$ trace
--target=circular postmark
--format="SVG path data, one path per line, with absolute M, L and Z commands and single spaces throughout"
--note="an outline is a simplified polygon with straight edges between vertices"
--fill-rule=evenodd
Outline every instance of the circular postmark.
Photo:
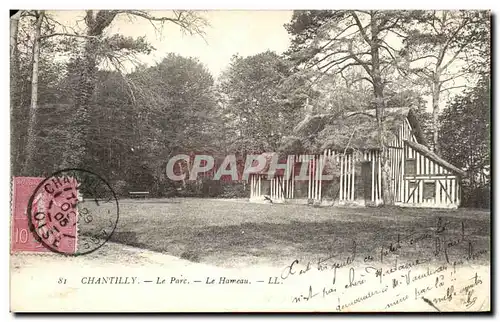
M 53 252 L 72 256 L 88 254 L 102 247 L 111 237 L 117 225 L 119 216 L 119 207 L 117 198 L 111 186 L 100 176 L 90 171 L 76 168 L 59 170 L 43 180 L 37 187 L 29 200 L 27 211 L 29 227 L 36 239 Z

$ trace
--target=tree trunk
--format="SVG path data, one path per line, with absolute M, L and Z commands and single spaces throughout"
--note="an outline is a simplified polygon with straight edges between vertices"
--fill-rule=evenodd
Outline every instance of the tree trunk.
M 386 131 L 384 121 L 385 104 L 384 93 L 384 84 L 381 77 L 379 49 L 380 47 L 380 40 L 378 37 L 378 27 L 376 23 L 376 18 L 372 14 L 371 21 L 371 43 L 372 69 L 372 75 L 376 108 L 376 115 L 378 138 L 379 142 L 382 173 L 382 197 L 385 205 L 390 205 L 394 204 L 394 197 L 392 193 L 393 189 L 392 188 L 393 183 L 390 177 L 390 168 L 386 141 L 385 136 Z
M 75 99 L 75 110 L 72 116 L 70 128 L 68 132 L 67 145 L 62 162 L 62 168 L 84 167 L 87 160 L 89 127 L 92 124 L 90 118 L 92 99 L 95 87 L 96 71 L 97 70 L 96 63 L 97 40 L 91 39 L 87 41 L 84 50 L 84 55 L 80 72 L 80 77 L 78 83 L 78 87 Z
M 26 160 L 23 173 L 26 175 L 34 175 L 33 161 L 36 145 L 37 112 L 38 92 L 39 61 L 40 51 L 40 43 L 41 27 L 44 16 L 44 11 L 37 12 L 37 17 L 34 34 L 33 57 L 33 66 L 31 88 L 31 101 L 29 113 L 29 119 L 27 135 L 27 142 L 25 154 L 26 156 Z
M 432 112 L 433 120 L 432 124 L 433 136 L 433 150 L 436 154 L 440 155 L 439 140 L 439 108 L 440 96 L 441 86 L 439 78 L 439 74 L 436 75 L 433 81 L 432 94 Z
M 92 159 L 88 154 L 88 148 L 90 128 L 91 122 L 90 118 L 92 111 L 92 101 L 96 83 L 97 63 L 97 57 L 99 42 L 104 30 L 110 25 L 117 13 L 116 11 L 101 10 L 94 15 L 93 10 L 88 10 L 86 14 L 87 34 L 88 38 L 85 45 L 77 93 L 75 100 L 75 112 L 71 121 L 71 126 L 69 130 L 66 150 L 63 156 L 62 165 L 63 168 L 74 167 L 88 167 L 88 161 Z

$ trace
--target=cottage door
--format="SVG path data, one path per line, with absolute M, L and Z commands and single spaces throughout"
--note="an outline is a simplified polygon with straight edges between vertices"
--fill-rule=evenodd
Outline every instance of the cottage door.
M 371 163 L 370 161 L 366 161 L 361 163 L 361 174 L 363 190 L 363 194 L 365 202 L 366 203 L 367 203 L 371 202 L 371 198 L 372 178 L 372 168 Z

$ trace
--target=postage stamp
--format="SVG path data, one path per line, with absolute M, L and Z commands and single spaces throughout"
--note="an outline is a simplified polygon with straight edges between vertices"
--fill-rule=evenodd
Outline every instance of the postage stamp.
M 27 214 L 28 203 L 31 196 L 37 187 L 43 180 L 43 178 L 30 177 L 14 177 L 12 183 L 12 205 L 11 228 L 11 252 L 45 252 L 50 251 L 40 243 L 36 239 L 30 232 L 28 215 Z

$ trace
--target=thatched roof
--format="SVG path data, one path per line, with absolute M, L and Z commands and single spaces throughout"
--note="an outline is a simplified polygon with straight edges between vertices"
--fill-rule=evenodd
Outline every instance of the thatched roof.
M 414 142 L 405 140 L 404 142 L 410 146 L 413 149 L 447 169 L 463 177 L 464 176 L 466 175 L 466 172 L 458 168 L 444 160 L 431 151 L 425 146 Z
M 356 149 L 363 150 L 378 149 L 380 145 L 378 141 L 378 129 L 375 114 L 375 109 L 342 113 L 323 114 L 312 116 L 308 116 L 294 128 L 294 135 L 283 139 L 279 151 L 286 153 L 320 153 L 326 149 L 341 150 L 346 149 Z M 407 118 L 412 126 L 417 140 L 421 144 L 425 144 L 424 137 L 413 112 L 411 108 L 386 108 L 384 112 L 384 124 L 386 128 L 386 139 L 390 140 L 396 136 L 402 123 Z

